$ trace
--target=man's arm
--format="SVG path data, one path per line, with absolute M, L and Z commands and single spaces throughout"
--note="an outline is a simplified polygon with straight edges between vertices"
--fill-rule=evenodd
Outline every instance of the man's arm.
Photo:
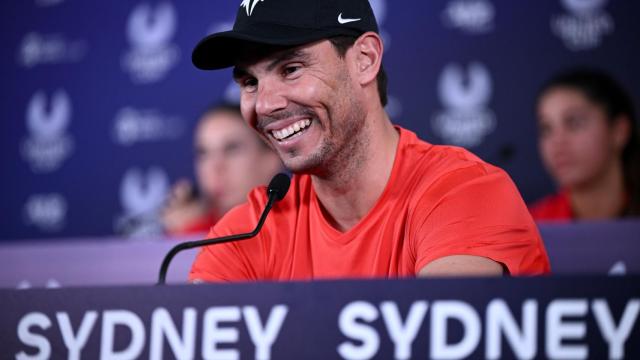
M 500 276 L 504 274 L 503 267 L 501 264 L 485 257 L 465 255 L 453 255 L 437 259 L 424 266 L 418 273 L 418 277 L 465 276 Z
M 487 275 L 498 276 L 502 274 L 521 275 L 543 274 L 549 271 L 548 261 L 540 238 L 534 223 L 515 186 L 504 172 L 485 166 L 472 166 L 451 172 L 430 186 L 419 199 L 413 214 L 414 224 L 412 236 L 415 242 L 416 260 L 414 271 L 419 276 L 452 276 Z

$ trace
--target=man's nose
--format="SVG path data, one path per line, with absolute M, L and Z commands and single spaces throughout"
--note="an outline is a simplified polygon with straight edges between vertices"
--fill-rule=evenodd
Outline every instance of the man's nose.
M 276 80 L 270 79 L 262 80 L 258 86 L 256 104 L 256 114 L 259 116 L 268 116 L 287 107 L 287 99 L 284 93 L 284 85 Z

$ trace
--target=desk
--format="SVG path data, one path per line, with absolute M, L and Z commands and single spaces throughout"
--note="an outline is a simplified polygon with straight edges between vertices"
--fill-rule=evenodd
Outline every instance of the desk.
M 130 359 L 199 358 L 319 359 L 460 358 L 490 358 L 539 357 L 604 359 L 610 357 L 640 359 L 640 277 L 558 277 L 518 278 L 339 281 L 213 285 L 199 285 L 8 290 L 0 290 L 0 346 L 3 356 L 40 354 L 60 359 L 71 355 L 89 359 L 108 358 Z
M 0 288 L 111 285 L 139 285 L 155 283 L 159 267 L 164 256 L 174 244 L 188 239 L 134 239 L 105 238 L 101 239 L 78 239 L 59 241 L 24 241 L 0 244 Z M 555 225 L 540 225 L 540 231 L 546 245 L 554 274 L 640 274 L 640 221 L 611 222 Z M 169 283 L 184 283 L 197 249 L 179 254 L 171 265 L 167 278 Z

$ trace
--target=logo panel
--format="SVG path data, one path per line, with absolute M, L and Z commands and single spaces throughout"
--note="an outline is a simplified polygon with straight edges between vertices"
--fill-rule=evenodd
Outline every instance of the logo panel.
M 180 54 L 179 47 L 171 42 L 176 31 L 177 25 L 177 17 L 173 7 L 169 2 L 158 4 L 154 9 L 147 3 L 140 4 L 130 14 L 127 27 L 127 33 L 131 48 L 122 58 L 122 68 L 129 73 L 132 81 L 138 84 L 148 84 L 157 82 L 165 78 L 169 71 L 177 64 Z
M 615 26 L 613 19 L 604 9 L 608 0 L 561 0 L 562 5 L 570 14 L 563 14 L 554 16 L 551 20 L 551 29 L 554 34 L 559 37 L 567 48 L 572 51 L 581 51 L 594 49 L 600 46 L 605 36 L 613 33 Z
M 56 232 L 61 230 L 65 227 L 68 206 L 65 198 L 60 194 L 52 193 L 54 194 L 34 194 L 30 196 L 24 204 L 23 213 L 26 225 L 35 227 L 44 232 Z
M 445 26 L 457 29 L 470 34 L 483 34 L 492 31 L 494 28 L 495 8 L 491 2 L 486 0 L 455 0 L 448 3 L 442 14 L 442 20 Z
M 129 169 L 123 176 L 120 187 L 120 201 L 124 212 L 117 218 L 114 225 L 116 233 L 128 236 L 149 236 L 158 235 L 163 233 L 163 229 L 159 219 L 159 212 L 164 204 L 167 195 L 170 189 L 169 179 L 165 171 L 158 167 L 153 167 L 145 172 L 138 168 Z
M 21 150 L 22 156 L 29 164 L 34 173 L 48 173 L 59 169 L 67 158 L 71 156 L 74 148 L 74 139 L 66 133 L 72 117 L 72 108 L 70 96 L 63 90 L 57 90 L 53 95 L 47 110 L 47 97 L 42 90 L 33 95 L 27 106 L 26 115 L 26 124 L 29 135 L 22 143 Z
M 82 40 L 70 40 L 61 35 L 55 34 L 42 34 L 35 32 L 30 32 L 23 37 L 21 44 L 18 50 L 17 59 L 19 65 L 27 68 L 31 68 L 39 65 L 76 63 L 81 61 L 85 58 L 88 51 L 88 45 L 86 41 Z
M 449 144 L 466 147 L 473 147 L 479 145 L 487 135 L 495 130 L 496 120 L 494 113 L 488 106 L 492 95 L 492 80 L 488 69 L 480 63 L 475 62 L 470 64 L 466 70 L 456 64 L 448 64 L 442 72 L 439 81 L 439 98 L 445 109 L 435 114 L 432 119 L 432 127 L 435 133 Z
M 156 109 L 137 109 L 130 107 L 125 107 L 118 111 L 113 122 L 112 135 L 113 140 L 118 144 L 124 146 L 130 146 L 137 143 L 148 142 L 169 141 L 178 139 L 184 134 L 185 130 L 184 122 L 177 116 L 169 116 Z

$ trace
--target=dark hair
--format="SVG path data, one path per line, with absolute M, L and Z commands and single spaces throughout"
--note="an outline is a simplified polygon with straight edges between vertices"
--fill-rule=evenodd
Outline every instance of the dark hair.
M 539 93 L 538 101 L 545 93 L 554 88 L 562 87 L 576 90 L 585 96 L 589 101 L 602 107 L 607 115 L 610 125 L 621 116 L 626 116 L 630 124 L 630 135 L 628 141 L 623 150 L 622 157 L 625 185 L 629 195 L 629 201 L 623 215 L 628 216 L 640 216 L 640 141 L 633 103 L 630 97 L 623 87 L 604 71 L 586 68 L 577 68 L 557 75 L 545 84 Z
M 203 112 L 201 118 L 205 115 L 217 112 L 228 112 L 236 114 L 241 118 L 242 118 L 240 107 L 238 104 L 224 101 L 222 102 L 217 102 L 210 105 Z
M 347 35 L 340 35 L 328 39 L 331 43 L 340 57 L 343 58 L 349 48 L 351 48 L 357 39 L 356 37 Z M 388 100 L 387 93 L 387 89 L 388 79 L 385 71 L 382 64 L 376 78 L 378 91 L 381 103 L 383 107 L 387 105 Z

